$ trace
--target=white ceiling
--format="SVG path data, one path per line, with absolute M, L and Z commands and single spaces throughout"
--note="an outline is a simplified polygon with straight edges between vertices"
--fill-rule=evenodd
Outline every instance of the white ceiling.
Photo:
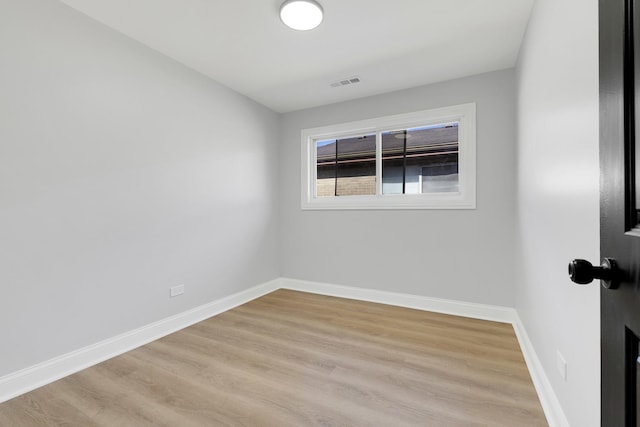
M 319 0 L 325 11 L 324 21 L 318 28 L 304 33 L 289 29 L 279 21 L 278 10 L 283 0 L 60 0 L 79 11 L 265 105 L 278 112 L 286 112 L 515 66 L 533 0 Z M 358 75 L 362 82 L 332 89 L 329 83 Z

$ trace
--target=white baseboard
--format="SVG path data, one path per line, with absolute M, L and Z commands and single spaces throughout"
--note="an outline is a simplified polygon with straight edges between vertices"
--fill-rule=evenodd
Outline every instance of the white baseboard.
M 0 378 L 0 402 L 3 402 L 116 356 L 228 310 L 278 289 L 280 281 L 276 280 L 271 281 L 161 320 L 89 346 L 71 352 Z
M 516 314 L 513 324 L 514 329 L 535 388 L 546 416 L 549 427 L 571 427 L 540 361 L 529 338 L 525 328 L 521 321 L 520 317 Z
M 10 374 L 0 378 L 0 403 L 121 354 L 262 296 L 280 288 L 385 304 L 512 324 L 550 427 L 568 427 L 569 424 L 516 310 L 512 308 L 464 302 L 361 288 L 322 283 L 286 278 L 280 278 L 195 308 L 114 337 Z
M 506 323 L 512 323 L 516 317 L 516 311 L 512 308 L 464 302 L 377 290 L 329 284 L 286 278 L 281 278 L 280 283 L 282 288 L 326 295 L 404 307 L 447 314 Z

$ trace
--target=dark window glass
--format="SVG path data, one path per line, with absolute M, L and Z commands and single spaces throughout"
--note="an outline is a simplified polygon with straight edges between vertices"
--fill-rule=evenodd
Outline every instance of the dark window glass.
M 382 133 L 382 194 L 408 194 L 458 192 L 459 185 L 458 172 L 458 122 L 444 124 L 386 132 Z
M 376 139 L 375 134 L 347 138 L 336 140 L 316 141 L 316 178 L 316 197 L 337 196 L 368 195 L 376 195 Z

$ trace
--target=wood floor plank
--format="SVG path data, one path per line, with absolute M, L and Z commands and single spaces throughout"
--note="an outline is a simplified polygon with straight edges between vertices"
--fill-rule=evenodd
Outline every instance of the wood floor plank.
M 23 426 L 239 426 L 510 426 L 543 426 L 547 424 L 511 325 L 287 290 L 279 290 L 88 369 L 11 400 L 0 405 L 0 425 Z

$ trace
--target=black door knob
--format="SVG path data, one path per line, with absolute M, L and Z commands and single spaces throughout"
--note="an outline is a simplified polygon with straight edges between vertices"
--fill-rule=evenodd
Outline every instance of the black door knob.
M 594 279 L 598 279 L 602 281 L 602 287 L 609 289 L 614 289 L 618 286 L 620 276 L 617 264 L 614 259 L 605 258 L 600 266 L 594 266 L 588 261 L 581 259 L 575 259 L 569 263 L 568 269 L 569 275 L 572 281 L 578 284 L 586 284 L 591 283 Z

